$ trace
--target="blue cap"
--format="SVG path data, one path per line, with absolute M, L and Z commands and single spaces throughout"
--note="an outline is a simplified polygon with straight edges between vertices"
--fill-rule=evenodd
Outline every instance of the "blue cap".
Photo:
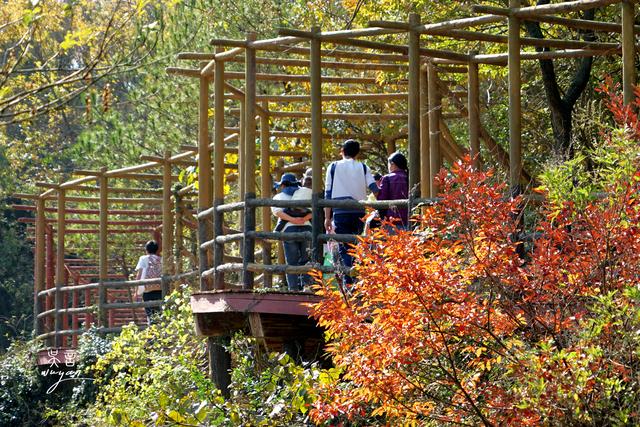
M 294 174 L 292 173 L 286 173 L 284 174 L 283 174 L 280 181 L 274 183 L 275 185 L 280 186 L 284 184 L 286 184 L 298 186 L 299 184 L 298 180 Z

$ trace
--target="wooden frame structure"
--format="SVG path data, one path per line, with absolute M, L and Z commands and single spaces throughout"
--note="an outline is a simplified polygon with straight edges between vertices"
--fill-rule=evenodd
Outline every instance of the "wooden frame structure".
M 334 271 L 333 267 L 321 267 L 322 245 L 329 240 L 354 242 L 354 235 L 326 235 L 322 229 L 323 207 L 362 207 L 414 206 L 432 202 L 439 191 L 433 178 L 445 159 L 454 160 L 469 152 L 479 168 L 485 152 L 509 170 L 509 182 L 513 195 L 522 192 L 522 184 L 531 179 L 522 166 L 521 61 L 613 55 L 622 55 L 624 100 L 631 103 L 635 81 L 635 2 L 630 0 L 578 0 L 541 6 L 521 7 L 520 0 L 509 0 L 509 8 L 477 6 L 472 10 L 483 15 L 437 23 L 423 23 L 419 15 L 411 14 L 406 22 L 374 21 L 365 29 L 323 32 L 317 26 L 308 31 L 284 29 L 276 39 L 259 40 L 250 32 L 244 40 L 213 39 L 214 52 L 182 52 L 176 57 L 192 66 L 168 67 L 167 73 L 199 80 L 198 143 L 175 157 L 145 158 L 149 163 L 116 171 L 89 172 L 87 177 L 58 185 L 36 197 L 36 312 L 38 319 L 53 316 L 56 331 L 41 334 L 43 326 L 38 320 L 35 328 L 41 338 L 65 336 L 63 314 L 76 313 L 64 308 L 65 277 L 64 238 L 67 203 L 84 199 L 67 192 L 95 179 L 100 189 L 100 282 L 81 286 L 100 290 L 99 306 L 106 307 L 107 270 L 108 198 L 117 189 L 108 187 L 110 177 L 151 178 L 139 172 L 151 168 L 161 168 L 162 198 L 148 201 L 162 204 L 162 241 L 171 241 L 185 222 L 174 219 L 171 208 L 171 165 L 198 165 L 197 231 L 199 252 L 198 271 L 171 277 L 173 265 L 165 264 L 165 279 L 192 274 L 199 276 L 200 290 L 192 299 L 198 332 L 209 337 L 211 372 L 220 388 L 226 391 L 230 359 L 223 346 L 234 330 L 242 327 L 243 321 L 225 322 L 230 313 L 242 313 L 254 335 L 265 339 L 289 333 L 283 325 L 302 321 L 308 313 L 300 299 L 284 293 L 274 307 L 268 293 L 251 293 L 258 286 L 272 290 L 273 274 Z M 326 132 L 327 120 L 356 121 L 402 121 L 409 161 L 410 198 L 387 202 L 323 201 L 322 180 L 328 140 L 349 138 L 380 141 L 380 136 L 347 131 Z M 508 66 L 509 118 L 509 150 L 502 149 L 481 124 L 479 67 Z M 534 39 L 520 35 L 523 20 L 621 35 L 620 43 L 589 42 L 581 40 Z M 313 176 L 312 198 L 309 202 L 276 201 L 271 198 L 273 172 L 301 171 L 310 166 Z M 269 207 L 308 206 L 314 211 L 311 233 L 272 233 Z M 313 263 L 305 266 L 286 266 L 282 261 L 272 264 L 272 243 L 291 239 L 310 240 Z M 464 53 L 429 48 L 426 36 L 508 46 L 505 53 L 483 54 L 477 49 Z M 387 112 L 353 113 L 323 108 L 332 103 L 349 101 L 361 103 L 406 102 L 407 115 Z M 46 202 L 57 196 L 57 255 L 55 280 L 49 278 L 44 265 L 54 241 L 46 231 Z M 613 5 L 621 7 L 621 24 L 567 18 L 555 15 Z M 272 147 L 271 138 L 309 139 L 312 155 L 299 149 Z M 457 143 L 447 125 L 450 119 L 467 121 L 468 144 Z M 507 37 L 468 29 L 486 25 L 506 25 Z M 466 73 L 467 89 L 451 88 L 445 75 Z M 304 130 L 272 125 L 281 120 L 306 120 Z M 225 200 L 225 184 L 235 182 L 241 200 Z M 404 45 L 375 41 L 375 37 L 391 35 L 404 38 Z M 367 87 L 358 93 L 330 90 L 334 85 Z M 382 86 L 377 73 L 398 73 Z M 285 94 L 266 89 L 268 84 L 284 84 Z M 43 312 L 41 298 L 54 296 L 55 308 L 49 303 Z M 384 141 L 388 152 L 395 151 L 397 138 Z M 555 49 L 532 52 L 523 50 L 522 46 Z M 288 106 L 300 103 L 309 107 L 290 112 Z M 358 71 L 359 77 L 340 75 L 341 70 Z M 135 282 L 120 281 L 111 286 L 135 286 Z M 261 321 L 266 314 L 272 317 L 267 328 Z M 142 203 L 143 197 L 121 202 Z M 294 159 L 289 165 L 283 161 L 283 156 Z M 213 128 L 208 113 L 213 108 Z M 307 73 L 291 73 L 304 68 Z M 268 71 L 280 66 L 278 73 Z M 304 301 L 313 302 L 311 294 Z

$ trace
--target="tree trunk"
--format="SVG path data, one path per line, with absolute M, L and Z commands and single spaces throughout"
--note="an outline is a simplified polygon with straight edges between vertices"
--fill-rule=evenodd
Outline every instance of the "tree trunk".
M 586 57 L 581 59 L 577 69 L 564 96 L 562 96 L 554 66 L 553 60 L 539 60 L 540 67 L 551 116 L 551 122 L 554 140 L 552 150 L 558 157 L 573 157 L 573 151 L 571 142 L 572 134 L 572 117 L 573 109 L 577 101 L 586 88 L 590 77 L 594 57 Z M 539 22 L 525 21 L 526 30 L 530 37 L 543 39 L 544 37 Z M 591 31 L 583 31 L 583 40 L 588 41 L 595 41 L 595 34 Z M 596 9 L 591 9 L 584 12 L 583 19 L 594 19 Z M 550 0 L 538 0 L 537 5 L 549 4 Z M 537 51 L 548 51 L 548 48 L 536 48 Z

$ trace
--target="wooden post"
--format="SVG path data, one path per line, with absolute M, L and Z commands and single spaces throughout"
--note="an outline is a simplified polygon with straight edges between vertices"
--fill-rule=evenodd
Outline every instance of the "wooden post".
M 625 105 L 631 104 L 634 100 L 635 70 L 635 37 L 634 33 L 635 9 L 634 1 L 625 0 L 621 3 L 622 13 L 622 40 L 623 74 L 623 100 Z
M 108 277 L 108 229 L 108 178 L 106 174 L 107 168 L 103 167 L 98 177 L 100 206 L 99 213 L 99 277 L 98 300 L 98 321 L 100 327 L 109 327 L 107 314 L 103 306 L 107 303 L 107 292 L 105 283 Z
M 433 63 L 429 62 L 427 66 L 428 94 L 429 100 L 428 104 L 429 112 L 429 126 L 430 130 L 429 134 L 430 158 L 430 183 L 431 197 L 436 197 L 439 191 L 438 186 L 435 181 L 436 174 L 440 171 L 441 165 L 440 140 L 441 97 L 438 87 L 438 79 L 436 67 Z
M 244 216 L 243 261 L 244 265 L 243 274 L 243 289 L 253 289 L 254 281 L 254 274 L 247 269 L 248 264 L 255 262 L 255 239 L 246 232 L 255 231 L 256 223 L 256 208 L 248 205 L 256 196 L 255 173 L 256 146 L 256 53 L 254 48 L 245 48 L 245 87 L 244 154 L 243 163 L 245 187 L 244 199 L 245 201 Z M 256 40 L 256 34 L 252 32 L 247 34 L 247 42 L 249 43 Z
M 69 317 L 68 313 L 63 313 L 62 318 L 62 331 L 70 329 L 69 326 Z M 63 301 L 62 306 L 65 310 L 69 308 L 69 292 L 63 292 Z M 69 336 L 65 334 L 61 338 L 61 343 L 62 347 L 68 347 L 68 340 Z M 69 283 L 69 273 L 65 268 L 64 287 Z
M 173 192 L 174 206 L 174 216 L 175 220 L 174 233 L 174 249 L 173 254 L 176 274 L 182 274 L 182 261 L 183 239 L 183 219 L 182 221 L 184 207 L 181 200 L 182 198 L 179 193 L 178 188 Z
M 198 133 L 198 183 L 199 187 L 198 196 L 198 213 L 209 208 L 212 204 L 211 189 L 211 152 L 209 146 L 209 129 L 208 120 L 209 98 L 209 79 L 206 77 L 201 77 L 199 91 L 199 110 Z M 210 222 L 205 218 L 198 220 L 199 265 L 200 279 L 200 291 L 206 291 L 211 289 L 211 280 L 207 277 L 203 277 L 202 273 L 210 268 L 209 253 L 208 249 L 203 249 L 200 245 L 212 238 L 212 233 Z
M 165 151 L 164 155 L 163 170 L 162 217 L 162 273 L 163 277 L 162 284 L 162 297 L 166 296 L 169 291 L 168 281 L 164 277 L 171 275 L 173 271 L 172 253 L 173 243 L 173 216 L 172 212 L 171 187 L 172 178 L 171 173 L 172 169 L 171 160 L 171 155 L 170 151 Z
M 215 113 L 214 124 L 214 186 L 213 190 L 214 206 L 218 206 L 224 203 L 224 158 L 225 154 L 224 147 L 224 132 L 225 118 L 224 120 L 225 65 L 224 61 L 216 60 L 215 64 L 214 85 L 214 109 Z M 214 238 L 224 234 L 223 227 L 224 217 L 223 213 L 214 212 L 213 218 Z M 215 243 L 213 254 L 213 267 L 216 268 L 223 263 L 224 245 L 220 243 Z M 225 289 L 224 273 L 215 271 L 213 285 L 213 289 Z M 239 139 L 239 147 L 243 142 Z M 243 178 L 239 175 L 239 182 Z
M 421 67 L 420 72 L 420 159 L 420 197 L 427 198 L 431 196 L 430 148 L 429 143 L 429 116 L 428 81 L 426 68 Z
M 408 102 L 408 128 L 409 186 L 410 193 L 417 197 L 419 193 L 418 187 L 420 175 L 420 111 L 420 34 L 412 29 L 420 24 L 420 16 L 414 12 L 409 15 L 409 25 L 411 29 L 409 32 L 409 44 L 408 49 L 409 63 Z
M 65 277 L 65 267 L 64 263 L 65 251 L 65 226 L 66 228 L 65 218 L 66 190 L 59 187 L 57 201 L 57 238 L 56 261 L 56 270 L 55 285 L 56 289 L 55 296 L 55 341 L 55 346 L 59 348 L 62 344 L 62 336 L 59 334 L 62 329 L 62 314 L 60 311 L 63 307 L 63 296 L 60 288 L 65 285 L 64 281 Z
M 323 198 L 322 187 L 323 187 L 322 170 L 323 159 L 322 144 L 322 105 L 321 58 L 321 43 L 317 35 L 321 32 L 320 27 L 314 26 L 311 30 L 314 36 L 310 41 L 310 79 L 311 113 L 312 178 L 312 225 L 311 260 L 319 263 L 322 262 L 323 254 L 322 245 L 317 237 L 324 232 L 323 215 L 323 211 L 318 202 Z
M 474 167 L 479 170 L 480 164 L 480 105 L 479 82 L 479 75 L 478 64 L 473 61 L 468 62 L 468 114 L 470 154 L 472 158 Z M 471 59 L 478 53 L 472 50 L 469 54 Z
M 246 138 L 245 134 L 246 132 L 246 99 L 240 99 L 240 106 L 239 128 L 238 151 L 238 179 L 240 200 L 243 200 L 246 191 L 245 182 L 245 174 L 244 170 L 245 164 L 245 147 L 244 142 Z M 240 221 L 242 225 L 244 221 L 241 216 Z
M 78 313 L 73 313 L 72 316 L 72 323 L 71 330 L 79 330 L 79 322 Z M 79 308 L 79 291 L 73 291 L 72 298 L 72 308 Z M 74 333 L 72 336 L 72 347 L 77 348 L 78 342 L 78 334 Z M 74 285 L 78 285 L 77 280 L 74 280 Z
M 285 262 L 283 243 L 283 241 L 278 241 L 277 246 L 277 264 L 284 264 Z M 283 157 L 276 159 L 276 166 L 274 174 L 278 180 L 283 172 L 285 163 Z M 285 275 L 282 275 L 284 280 Z M 312 246 L 313 248 L 313 241 Z
M 213 182 L 213 192 L 208 191 L 207 207 L 212 206 L 218 206 L 224 203 L 224 158 L 225 154 L 224 145 L 224 128 L 225 124 L 224 113 L 225 73 L 225 63 L 221 60 L 216 60 L 214 66 L 214 132 L 213 181 L 211 174 L 211 155 L 208 149 L 208 127 L 206 122 L 201 124 L 202 129 L 201 136 L 201 144 L 207 146 L 207 162 L 208 168 L 207 185 Z M 208 343 L 209 375 L 225 397 L 229 397 L 231 357 L 225 348 L 229 343 L 229 337 L 214 338 L 210 336 Z M 214 211 L 213 216 L 213 233 L 208 232 L 207 239 L 203 239 L 200 243 L 224 234 L 223 227 L 224 215 Z M 223 263 L 224 245 L 220 243 L 214 243 L 213 263 L 205 265 L 208 269 L 210 264 L 214 269 Z M 216 271 L 213 280 L 213 289 L 225 289 L 224 273 Z M 201 98 L 201 112 L 208 111 L 208 102 Z M 201 97 L 208 100 L 208 94 L 201 90 Z M 239 144 L 239 152 L 241 152 L 243 143 L 241 138 Z M 210 224 L 208 219 L 201 219 L 202 223 Z M 242 176 L 239 169 L 239 181 L 242 182 Z M 206 138 L 203 136 L 206 128 Z M 207 255 L 210 251 L 204 251 Z M 203 271 L 201 260 L 201 272 Z M 212 289 L 208 286 L 206 290 Z
M 508 17 L 508 61 L 509 105 L 509 144 L 510 148 L 509 152 L 510 164 L 510 185 L 512 196 L 515 196 L 521 193 L 520 182 L 520 177 L 522 168 L 521 147 L 521 64 L 520 51 L 521 47 L 520 38 L 520 20 L 512 14 Z M 509 0 L 509 7 L 512 12 L 516 9 L 520 7 L 520 0 Z
M 44 290 L 46 286 L 45 280 L 46 270 L 45 247 L 46 243 L 45 240 L 46 212 L 45 208 L 46 198 L 39 197 L 36 201 L 36 224 L 35 239 L 34 274 L 34 331 L 36 336 L 43 334 L 42 322 L 38 320 L 38 316 L 42 311 L 42 299 L 38 297 L 38 293 Z
M 46 289 L 50 289 L 55 287 L 55 256 L 53 230 L 51 226 L 47 224 L 45 227 L 46 255 Z M 48 333 L 55 329 L 54 321 L 55 323 L 55 316 L 47 316 L 45 320 L 45 328 Z M 45 310 L 47 311 L 55 307 L 55 301 L 54 303 L 55 296 L 46 296 L 45 303 Z M 55 337 L 47 342 L 54 343 L 55 341 Z
M 229 388 L 231 381 L 231 377 L 230 373 L 231 367 L 231 358 L 225 347 L 230 346 L 230 337 L 226 336 L 222 337 L 208 337 L 207 341 L 208 347 L 210 376 L 217 388 L 221 391 L 222 395 L 226 398 L 230 398 L 230 392 Z
M 271 198 L 272 188 L 272 183 L 270 165 L 270 135 L 269 116 L 263 113 L 260 117 L 260 134 L 261 152 L 260 156 L 261 178 L 261 198 Z M 265 231 L 271 231 L 271 212 L 270 207 L 266 206 L 262 208 L 262 229 Z M 270 243 L 265 239 L 262 246 L 263 253 L 262 258 L 265 265 L 271 264 L 271 251 L 272 247 Z M 265 272 L 263 274 L 263 288 L 272 288 L 272 274 Z M 263 111 L 268 111 L 268 102 L 263 102 L 262 107 Z

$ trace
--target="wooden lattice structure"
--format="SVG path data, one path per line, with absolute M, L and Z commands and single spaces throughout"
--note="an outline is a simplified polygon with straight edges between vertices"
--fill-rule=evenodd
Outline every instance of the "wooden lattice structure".
M 229 357 L 222 346 L 234 330 L 246 328 L 268 343 L 298 337 L 290 324 L 299 324 L 306 335 L 312 334 L 303 304 L 313 302 L 316 296 L 271 292 L 274 274 L 300 273 L 315 269 L 332 272 L 333 268 L 320 266 L 323 244 L 330 240 L 354 242 L 355 236 L 324 234 L 322 208 L 403 205 L 411 208 L 432 200 L 439 193 L 433 178 L 445 159 L 454 160 L 468 152 L 481 165 L 481 152 L 496 157 L 494 162 L 508 168 L 511 193 L 519 193 L 530 177 L 522 167 L 521 61 L 613 55 L 622 55 L 624 100 L 631 103 L 635 78 L 635 6 L 633 1 L 611 0 L 582 0 L 522 8 L 519 0 L 509 0 L 509 8 L 477 6 L 472 9 L 481 16 L 424 24 L 418 14 L 411 14 L 407 22 L 372 22 L 370 28 L 325 32 L 313 27 L 311 31 L 281 30 L 279 39 L 258 40 L 250 32 L 244 40 L 212 39 L 215 52 L 182 52 L 177 57 L 193 66 L 169 67 L 166 72 L 199 80 L 198 146 L 184 146 L 185 152 L 173 157 L 151 158 L 148 163 L 116 171 L 88 172 L 90 176 L 54 186 L 36 198 L 36 330 L 41 338 L 55 337 L 58 346 L 62 336 L 77 334 L 77 329 L 66 330 L 63 316 L 83 313 L 83 307 L 65 308 L 64 291 L 97 289 L 99 317 L 117 305 L 106 301 L 106 289 L 111 286 L 136 286 L 135 281 L 108 282 L 107 237 L 110 211 L 108 178 L 117 177 L 143 178 L 139 170 L 161 168 L 163 197 L 153 200 L 162 206 L 161 228 L 163 245 L 184 232 L 174 213 L 177 202 L 171 191 L 172 165 L 198 165 L 197 219 L 198 269 L 194 272 L 176 272 L 174 260 L 165 256 L 163 283 L 166 291 L 172 279 L 195 273 L 200 279 L 200 291 L 191 299 L 199 333 L 210 337 L 211 370 L 220 388 L 227 388 Z M 354 137 L 365 140 L 373 136 L 324 132 L 323 120 L 362 121 L 398 121 L 406 123 L 406 150 L 409 155 L 410 199 L 385 202 L 323 200 L 323 167 L 329 159 L 327 141 Z M 98 181 L 99 203 L 99 283 L 70 286 L 65 283 L 64 233 L 69 191 L 91 181 Z M 479 66 L 508 66 L 509 88 L 509 150 L 502 149 L 481 124 Z M 620 43 L 577 40 L 538 39 L 520 36 L 523 20 L 620 35 Z M 310 165 L 314 174 L 311 202 L 272 200 L 272 175 L 288 171 L 301 171 Z M 272 232 L 269 207 L 309 206 L 313 211 L 312 231 L 303 233 Z M 310 240 L 313 264 L 295 267 L 273 262 L 273 243 L 293 238 Z M 407 114 L 327 112 L 324 106 L 335 101 L 374 103 L 387 100 L 406 101 Z M 430 49 L 424 42 L 424 35 L 507 46 L 506 52 L 497 54 Z M 46 202 L 57 196 L 57 251 L 55 280 L 46 279 L 47 240 L 52 247 L 51 233 L 47 234 Z M 584 10 L 618 4 L 622 23 L 611 23 L 561 17 L 556 15 Z M 309 139 L 311 153 L 270 147 L 271 137 Z M 448 120 L 464 120 L 468 128 L 468 143 L 457 142 L 448 128 Z M 259 84 L 303 84 L 295 93 L 274 94 L 274 89 L 258 91 Z M 278 120 L 307 119 L 306 130 L 279 129 Z M 486 25 L 507 25 L 507 37 L 468 29 Z M 374 72 L 392 72 L 401 76 L 381 90 Z M 466 74 L 467 88 L 449 87 L 446 73 Z M 354 84 L 368 88 L 356 94 L 331 90 L 335 84 L 347 87 Z M 225 200 L 224 187 L 234 181 L 241 199 Z M 405 44 L 395 44 L 374 40 L 390 34 L 404 35 Z M 287 105 L 300 102 L 309 108 L 274 110 L 272 106 Z M 284 72 L 262 72 L 259 67 L 283 67 Z M 396 149 L 396 139 L 385 141 L 389 152 Z M 99 322 L 104 331 L 116 330 L 105 321 Z M 360 76 L 340 74 L 343 70 L 360 71 Z M 523 51 L 521 46 L 533 46 L 544 51 Z M 454 111 L 443 112 L 443 97 Z M 49 323 L 39 321 L 47 317 L 55 319 L 53 331 Z M 141 307 L 141 303 L 122 303 L 126 308 Z M 309 70 L 304 73 L 290 73 L 291 68 Z M 227 155 L 237 156 L 237 162 L 229 162 Z M 226 101 L 240 104 L 231 109 Z M 225 126 L 232 119 L 238 126 Z M 51 297 L 54 303 L 42 306 Z

